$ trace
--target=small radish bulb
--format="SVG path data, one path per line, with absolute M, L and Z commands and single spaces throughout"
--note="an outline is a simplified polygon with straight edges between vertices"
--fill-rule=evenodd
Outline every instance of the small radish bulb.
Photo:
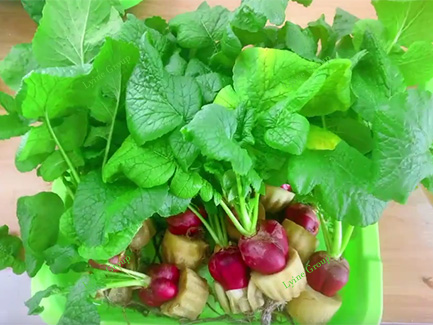
M 308 231 L 314 235 L 317 235 L 319 228 L 319 221 L 316 214 L 310 206 L 298 203 L 288 206 L 285 210 L 285 218 L 290 220 L 301 226 Z
M 173 264 L 163 263 L 161 264 L 155 264 L 150 267 L 147 273 L 153 279 L 166 279 L 171 281 L 176 284 L 177 284 L 179 280 L 180 274 L 179 269 Z
M 175 235 L 181 235 L 192 236 L 196 234 L 200 231 L 202 224 L 201 220 L 190 210 L 188 208 L 186 211 L 180 214 L 167 218 L 168 228 L 171 233 Z M 204 217 L 206 216 L 206 211 L 201 208 L 199 210 L 200 214 Z
M 220 250 L 216 253 L 212 255 L 208 265 L 210 273 L 215 280 L 221 284 L 225 291 L 244 288 L 248 286 L 249 278 L 249 271 L 247 266 L 243 260 L 239 248 L 235 246 L 231 246 Z
M 280 186 L 281 188 L 287 191 L 292 192 L 293 192 L 292 189 L 291 185 L 287 184 L 284 184 Z
M 348 280 L 350 268 L 347 260 L 343 258 L 337 259 L 331 258 L 326 251 L 320 251 L 313 254 L 306 266 L 307 283 L 315 290 L 329 297 L 333 297 L 340 289 L 344 287 Z
M 160 278 L 158 279 L 153 279 L 148 287 L 144 288 L 139 291 L 139 296 L 142 302 L 150 306 L 155 307 L 159 307 L 164 303 L 176 297 L 178 290 L 178 286 L 173 282 L 167 279 Z
M 239 241 L 238 245 L 244 261 L 252 269 L 263 274 L 272 274 L 281 271 L 286 265 L 288 258 L 289 245 L 286 233 L 283 227 L 275 220 L 266 220 L 261 222 L 257 232 L 254 236 L 248 237 L 242 236 Z

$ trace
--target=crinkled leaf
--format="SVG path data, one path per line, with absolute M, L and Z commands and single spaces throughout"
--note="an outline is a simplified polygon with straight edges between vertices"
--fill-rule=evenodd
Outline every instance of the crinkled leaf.
M 355 226 L 366 226 L 377 222 L 386 206 L 386 202 L 379 200 L 370 193 L 371 167 L 371 161 L 356 150 L 344 142 L 340 142 L 334 151 L 327 150 L 315 151 L 306 150 L 301 156 L 294 156 L 289 160 L 288 169 L 288 180 L 298 194 L 303 195 L 312 192 L 327 216 L 336 220 L 343 220 Z
M 171 133 L 168 140 L 173 154 L 176 159 L 177 163 L 185 170 L 189 168 L 196 159 L 200 153 L 199 149 L 192 143 L 186 140 L 182 134 L 179 129 L 177 129 Z
M 175 52 L 169 59 L 169 63 L 165 66 L 166 71 L 172 75 L 182 76 L 185 74 L 186 66 L 187 68 L 187 63 L 185 59 L 180 56 L 179 52 Z
M 170 27 L 176 34 L 178 44 L 183 47 L 188 48 L 202 48 L 210 46 L 214 46 L 216 42 L 221 40 L 225 29 L 229 20 L 229 11 L 225 8 L 218 6 L 212 8 L 205 2 L 203 2 L 196 11 L 178 15 L 168 22 Z
M 299 55 L 304 58 L 311 60 L 316 60 L 317 47 L 317 43 L 311 32 L 309 28 L 303 29 L 298 25 L 287 21 L 284 26 L 279 32 L 279 37 L 283 43 L 285 47 Z
M 304 117 L 296 113 L 291 113 L 283 107 L 277 104 L 266 113 L 262 118 L 262 122 L 266 129 L 264 137 L 265 142 L 272 148 L 296 155 L 301 154 L 305 148 L 309 129 L 309 121 Z
M 374 194 L 378 197 L 387 200 L 394 200 L 402 203 L 406 202 L 409 195 L 424 178 L 433 174 L 433 157 L 430 152 L 430 148 L 433 142 L 433 99 L 431 93 L 411 89 L 408 94 L 404 93 L 397 95 L 390 99 L 389 103 L 376 112 L 373 127 L 374 138 L 373 163 L 374 176 L 376 189 Z
M 61 1 L 53 0 L 47 0 L 43 13 L 44 14 L 33 40 L 33 49 L 38 62 L 42 67 L 61 67 L 89 63 L 98 53 L 101 45 L 107 36 L 114 35 L 121 28 L 122 20 L 118 11 L 113 7 L 111 1 L 101 0 L 65 0 Z
M 190 197 L 187 199 L 183 199 L 178 197 L 170 192 L 168 192 L 168 194 L 165 199 L 162 205 L 158 210 L 157 213 L 162 217 L 169 217 L 186 211 L 187 208 L 191 201 Z
M 367 31 L 364 36 L 362 48 L 367 50 L 368 52 L 359 62 L 353 70 L 352 75 L 352 89 L 357 97 L 357 101 L 352 108 L 365 119 L 369 121 L 373 121 L 375 109 L 383 103 L 386 103 L 392 96 L 405 90 L 403 78 L 397 68 L 393 66 L 376 39 L 373 34 Z
M 346 11 L 340 8 L 336 8 L 336 14 L 335 14 L 332 28 L 333 30 L 336 34 L 338 38 L 351 34 L 353 30 L 355 24 L 359 19 Z
M 215 72 L 204 74 L 199 76 L 195 78 L 201 90 L 202 95 L 204 103 L 209 103 L 213 102 L 218 92 L 223 88 L 230 83 L 231 80 L 223 75 Z
M 32 44 L 19 44 L 14 46 L 9 53 L 0 64 L 0 76 L 3 80 L 10 88 L 14 90 L 18 90 L 21 84 L 21 80 L 31 71 L 38 68 L 38 65 L 34 56 L 32 49 Z
M 233 71 L 234 89 L 242 101 L 246 101 L 248 105 L 258 111 L 266 110 L 296 91 L 311 75 L 319 66 L 319 64 L 305 60 L 296 54 L 288 51 L 274 49 L 256 48 L 248 48 L 241 53 L 237 60 Z
M 41 256 L 44 250 L 52 246 L 56 243 L 59 231 L 59 220 L 64 211 L 64 204 L 58 195 L 50 192 L 42 192 L 34 196 L 28 196 L 19 198 L 17 205 L 17 214 L 24 246 L 28 251 L 37 256 Z
M 315 38 L 318 43 L 320 39 L 321 49 L 319 57 L 323 59 L 333 57 L 335 50 L 335 44 L 337 40 L 337 34 L 332 28 L 325 20 L 325 16 L 322 14 L 320 18 L 315 21 L 308 23 L 308 27 L 311 31 Z
M 211 159 L 227 161 L 231 163 L 235 171 L 240 174 L 245 174 L 252 167 L 252 162 L 246 150 L 241 148 L 239 144 L 234 139 L 234 135 L 236 131 L 237 127 L 236 113 L 216 104 L 206 105 L 206 106 L 196 114 L 191 122 L 182 129 L 184 133 L 195 145 L 201 149 L 203 155 Z
M 39 291 L 35 293 L 32 297 L 25 302 L 25 304 L 28 308 L 28 315 L 37 315 L 44 311 L 44 307 L 40 306 L 42 299 L 46 298 L 54 294 L 56 294 L 60 292 L 60 288 L 56 285 L 51 285 L 51 286 L 44 290 Z
M 196 172 L 186 172 L 179 168 L 178 168 L 172 180 L 171 179 L 170 189 L 172 193 L 180 198 L 186 199 L 195 197 L 195 196 L 200 190 L 203 184 L 203 180 L 201 176 Z
M 238 125 L 237 124 L 236 132 L 234 136 L 236 141 L 238 141 L 241 145 L 250 144 L 254 144 L 255 140 L 252 131 L 255 125 L 255 119 L 253 110 L 249 109 L 244 105 L 242 105 L 237 107 L 236 111 L 236 117 Z
M 214 101 L 214 103 L 225 107 L 234 109 L 240 105 L 240 100 L 237 94 L 231 85 L 229 85 L 220 90 Z
M 127 42 L 132 43 L 138 47 L 141 39 L 143 35 L 148 29 L 144 21 L 139 19 L 131 13 L 128 13 L 126 21 L 122 25 L 118 33 L 113 37 Z
M 94 279 L 88 276 L 84 276 L 78 280 L 68 295 L 64 312 L 57 325 L 76 325 L 80 324 L 93 325 L 100 325 L 100 318 L 97 307 L 93 302 L 90 297 L 100 287 Z
M 8 226 L 4 225 L 5 226 L 0 227 L 0 270 L 3 270 L 8 267 L 12 267 L 14 274 L 22 274 L 25 270 L 25 263 L 21 255 L 23 251 L 23 244 L 20 238 L 12 235 L 8 234 L 9 230 Z
M 153 140 L 167 133 L 189 121 L 201 105 L 201 99 L 200 90 L 196 82 L 189 77 L 171 76 L 164 68 L 158 53 L 145 36 L 141 45 L 141 58 L 129 81 L 127 91 L 126 106 L 128 127 L 133 137 L 140 145 L 147 141 Z
M 28 123 L 29 122 L 22 119 L 16 114 L 13 113 L 8 115 L 0 115 L 0 140 L 10 139 L 10 138 L 19 136 L 23 135 L 30 130 Z
M 65 273 L 78 263 L 88 263 L 78 253 L 76 245 L 72 245 L 62 246 L 57 244 L 47 249 L 44 253 L 44 256 L 46 260 L 47 265 L 49 265 L 52 273 L 57 274 L 61 273 Z
M 132 138 L 128 137 L 121 146 L 110 159 L 103 169 L 103 175 L 104 181 L 112 181 L 118 178 L 119 174 L 122 174 L 139 186 L 146 188 L 164 184 L 168 181 L 175 171 L 175 163 L 173 154 L 166 138 L 163 138 L 147 143 L 140 148 Z

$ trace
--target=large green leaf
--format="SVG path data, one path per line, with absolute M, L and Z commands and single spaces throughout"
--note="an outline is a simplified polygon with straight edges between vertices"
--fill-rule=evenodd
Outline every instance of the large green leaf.
M 177 169 L 177 170 L 171 182 L 170 187 L 171 192 L 175 195 L 180 198 L 185 199 L 193 198 L 200 190 L 203 185 L 203 180 L 201 176 L 196 172 L 186 172 L 181 169 Z
M 10 139 L 10 138 L 19 136 L 23 135 L 31 129 L 29 128 L 28 121 L 22 119 L 16 114 L 9 114 L 7 115 L 0 115 L 0 140 Z
M 431 42 L 423 41 L 418 41 L 411 44 L 406 52 L 392 56 L 393 62 L 397 64 L 404 77 L 407 86 L 419 86 L 424 84 L 428 81 L 433 78 L 433 45 Z
M 404 93 L 392 97 L 389 102 L 376 112 L 373 127 L 374 136 L 373 165 L 376 189 L 374 194 L 378 197 L 385 200 L 394 200 L 404 204 L 409 195 L 424 178 L 433 174 L 433 157 L 429 149 L 433 143 L 433 99 L 431 93 L 417 90 L 410 90 L 408 94 Z
M 44 67 L 61 67 L 75 65 L 82 65 L 89 62 L 96 56 L 99 51 L 100 47 L 107 36 L 113 35 L 121 28 L 122 20 L 118 11 L 113 7 L 111 1 L 101 0 L 46 0 L 46 4 L 44 8 L 43 15 L 33 41 L 33 50 L 39 64 Z
M 210 8 L 208 4 L 204 1 L 196 11 L 178 15 L 169 22 L 169 27 L 176 33 L 178 45 L 187 48 L 204 48 L 210 46 L 215 46 L 217 41 L 221 40 L 225 29 L 229 19 L 229 11 L 225 8 L 218 6 Z
M 239 144 L 233 139 L 237 128 L 237 124 L 236 113 L 216 104 L 203 106 L 203 109 L 196 114 L 191 122 L 182 129 L 187 138 L 191 140 L 197 147 L 201 149 L 202 154 L 211 159 L 226 161 L 231 162 L 234 170 L 241 174 L 246 174 L 253 164 L 246 150 L 241 148 Z
M 371 122 L 374 117 L 374 110 L 383 103 L 386 103 L 392 96 L 405 90 L 405 86 L 403 78 L 398 69 L 391 63 L 390 59 L 385 53 L 376 39 L 372 32 L 366 31 L 363 39 L 362 48 L 369 52 L 361 59 L 353 70 L 352 77 L 352 88 L 357 98 L 356 104 L 352 108 L 365 119 Z
M 42 11 L 44 6 L 46 2 L 46 0 L 21 0 L 21 2 L 23 6 L 26 11 L 35 22 L 38 23 L 42 17 Z
M 41 256 L 46 249 L 52 246 L 56 243 L 59 231 L 59 220 L 64 211 L 64 206 L 62 201 L 58 195 L 50 192 L 43 192 L 33 196 L 22 197 L 18 200 L 17 207 L 17 214 L 24 246 L 27 250 L 36 256 Z
M 433 18 L 433 1 L 415 0 L 394 1 L 392 0 L 373 0 L 372 2 L 376 10 L 377 15 L 379 19 L 385 26 L 389 38 L 388 53 L 394 44 L 399 44 L 408 47 L 414 42 L 423 40 L 431 42 L 433 41 L 433 30 L 424 27 L 430 24 Z
M 191 119 L 201 106 L 201 97 L 200 90 L 196 82 L 191 77 L 171 76 L 164 68 L 161 59 L 157 51 L 150 43 L 148 37 L 144 37 L 141 47 L 141 58 L 129 81 L 127 90 L 126 105 L 128 127 L 132 135 L 140 146 L 147 141 L 153 140 L 167 133 L 184 124 Z
M 164 184 L 171 178 L 175 170 L 176 164 L 173 155 L 166 138 L 162 138 L 148 143 L 141 147 L 136 144 L 132 137 L 128 137 L 121 146 L 110 159 L 103 169 L 103 177 L 105 181 L 114 181 L 119 175 L 124 175 L 140 187 L 148 188 Z
M 366 226 L 377 222 L 386 206 L 386 202 L 380 200 L 371 194 L 371 161 L 342 141 L 337 146 L 335 150 L 331 151 L 327 150 L 315 151 L 306 150 L 301 156 L 294 156 L 289 160 L 288 169 L 288 181 L 294 188 L 296 192 L 302 195 L 307 194 L 313 191 L 314 196 L 327 216 L 336 220 L 343 220 L 355 226 Z
M 239 96 L 241 100 L 246 102 L 254 109 L 260 111 L 266 110 L 295 92 L 312 74 L 319 67 L 318 63 L 311 62 L 302 58 L 296 54 L 288 51 L 274 49 L 260 48 L 248 48 L 241 53 L 236 62 L 233 72 L 234 89 Z

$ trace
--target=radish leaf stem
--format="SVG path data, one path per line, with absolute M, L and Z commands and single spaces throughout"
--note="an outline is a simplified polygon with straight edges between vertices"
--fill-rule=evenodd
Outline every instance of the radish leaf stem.
M 343 254 L 349 242 L 353 232 L 354 228 L 354 226 L 350 225 L 348 225 L 345 232 L 344 233 L 343 237 L 342 242 L 338 256 L 339 258 Z
M 322 231 L 324 236 L 325 242 L 326 247 L 328 252 L 331 252 L 331 241 L 329 232 L 324 219 L 322 213 L 319 211 L 318 215 L 320 220 L 321 226 Z
M 249 235 L 249 231 L 248 233 L 245 229 L 239 222 L 225 202 L 222 200 L 221 200 L 220 204 L 236 228 L 241 234 L 245 235 Z
M 219 237 L 217 236 L 212 228 L 199 212 L 199 211 L 190 204 L 188 207 L 201 221 L 215 242 L 216 243 L 221 246 L 223 246 L 221 242 Z
M 342 231 L 342 225 L 341 221 L 335 220 L 334 234 L 331 251 L 331 255 L 332 257 L 336 257 L 339 255 L 341 247 Z

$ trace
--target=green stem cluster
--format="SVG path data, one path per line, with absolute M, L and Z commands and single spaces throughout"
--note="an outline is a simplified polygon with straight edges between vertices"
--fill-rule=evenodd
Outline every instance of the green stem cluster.
M 196 207 L 195 208 L 191 203 L 188 207 L 201 221 L 211 236 L 215 243 L 222 247 L 228 246 L 228 239 L 226 229 L 223 222 L 222 218 L 221 218 L 216 215 L 209 215 L 209 219 L 210 225 L 206 220 L 201 214 Z

